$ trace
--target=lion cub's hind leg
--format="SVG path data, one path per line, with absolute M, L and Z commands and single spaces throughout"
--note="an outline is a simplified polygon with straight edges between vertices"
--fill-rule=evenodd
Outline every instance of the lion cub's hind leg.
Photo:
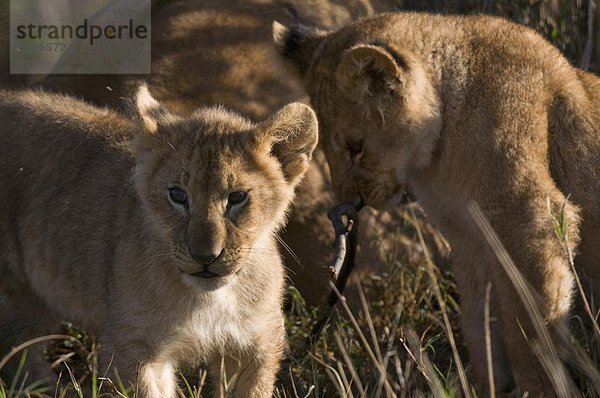
M 0 306 L 0 359 L 4 358 L 12 349 L 33 339 L 57 332 L 60 325 L 60 321 L 53 311 L 36 296 L 35 292 L 31 291 L 25 284 L 13 277 L 9 271 L 0 265 Z M 12 358 L 0 371 L 0 375 L 6 383 L 11 383 L 19 370 L 19 362 L 26 351 L 26 362 L 20 370 L 19 383 L 25 379 L 24 386 L 37 382 L 50 387 L 55 385 L 58 377 L 51 367 L 44 353 L 48 341 L 46 340 L 27 347 L 27 348 L 16 353 Z

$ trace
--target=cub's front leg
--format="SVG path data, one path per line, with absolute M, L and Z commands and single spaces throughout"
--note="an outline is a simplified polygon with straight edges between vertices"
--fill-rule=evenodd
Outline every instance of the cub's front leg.
M 50 306 L 43 300 L 26 284 L 17 278 L 0 264 L 0 361 L 16 347 L 31 340 L 58 331 L 60 324 L 60 319 Z M 16 353 L 0 371 L 0 375 L 8 382 L 12 381 L 16 374 L 20 372 L 22 378 L 25 374 L 28 381 L 42 382 L 45 386 L 55 387 L 57 380 L 57 375 L 52 369 L 43 351 L 48 341 L 42 341 Z M 26 361 L 20 366 L 20 360 L 24 358 L 26 350 Z
M 137 398 L 153 398 L 157 397 L 172 398 L 176 398 L 177 389 L 175 373 L 175 369 L 173 365 L 170 361 L 166 360 L 155 359 L 140 363 L 137 384 Z
M 107 371 L 114 383 L 120 382 L 126 387 L 133 387 L 136 398 L 175 398 L 177 394 L 177 383 L 174 363 L 166 358 L 149 356 L 147 348 L 130 341 L 123 341 L 122 337 L 115 340 L 108 337 L 101 338 L 101 371 Z
M 213 396 L 217 398 L 228 396 L 239 398 L 268 398 L 273 396 L 274 384 L 282 356 L 285 337 L 283 321 L 277 328 L 256 338 L 253 349 L 234 354 L 228 353 L 215 359 L 210 365 L 211 375 L 214 387 Z
M 510 392 L 515 388 L 510 363 L 508 358 L 502 333 L 501 317 L 499 313 L 497 292 L 491 289 L 492 279 L 491 270 L 487 268 L 495 259 L 493 253 L 486 253 L 486 243 L 482 238 L 466 240 L 458 243 L 453 250 L 453 267 L 460 294 L 461 312 L 461 332 L 467 346 L 471 363 L 476 364 L 488 364 L 491 359 L 493 368 L 491 381 L 487 366 L 474 365 L 472 370 L 477 384 L 477 390 L 478 396 L 488 396 L 491 382 L 496 393 Z M 489 324 L 491 348 L 486 342 L 485 332 L 486 328 L 485 317 L 486 305 L 489 305 Z M 488 285 L 490 286 L 490 294 L 489 301 L 485 301 Z
M 533 182 L 530 190 L 523 194 L 514 196 L 512 201 L 497 200 L 493 203 L 485 203 L 481 207 L 510 255 L 520 273 L 533 289 L 544 324 L 551 328 L 563 322 L 570 309 L 574 284 L 574 278 L 569 267 L 565 252 L 556 233 L 552 212 L 559 213 L 564 206 L 564 218 L 569 229 L 568 233 L 570 250 L 574 252 L 578 241 L 578 224 L 577 208 L 569 203 L 565 204 L 566 198 L 548 181 Z M 493 274 L 494 286 L 500 307 L 504 340 L 510 342 L 506 347 L 517 383 L 523 392 L 528 391 L 531 396 L 540 396 L 549 397 L 557 395 L 551 379 L 542 365 L 544 359 L 539 356 L 548 353 L 540 343 L 540 339 L 523 299 L 500 262 L 494 259 L 491 266 Z

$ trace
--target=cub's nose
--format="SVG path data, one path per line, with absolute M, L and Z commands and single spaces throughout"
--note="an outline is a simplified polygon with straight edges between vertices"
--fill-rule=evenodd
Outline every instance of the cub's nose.
M 206 265 L 210 264 L 217 260 L 223 253 L 223 249 L 216 249 L 206 250 L 190 248 L 190 254 L 193 259 L 199 263 Z

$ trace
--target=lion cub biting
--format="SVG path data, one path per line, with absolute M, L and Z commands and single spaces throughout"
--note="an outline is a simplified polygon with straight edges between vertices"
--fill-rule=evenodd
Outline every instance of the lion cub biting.
M 360 196 L 367 205 L 377 206 L 400 197 L 408 187 L 452 245 L 462 309 L 462 334 L 466 340 L 481 394 L 489 393 L 484 317 L 486 287 L 492 283 L 492 353 L 494 382 L 498 391 L 511 391 L 514 377 L 519 387 L 533 396 L 555 396 L 555 390 L 534 350 L 538 336 L 517 292 L 467 210 L 470 203 L 476 202 L 490 221 L 517 266 L 545 304 L 541 310 L 549 325 L 560 323 L 570 311 L 574 282 L 566 254 L 556 231 L 554 217 L 564 208 L 570 250 L 577 253 L 575 260 L 578 272 L 591 293 L 600 298 L 600 95 L 600 78 L 572 67 L 560 52 L 530 29 L 494 17 L 464 17 L 393 12 L 366 19 L 332 33 L 301 27 L 287 28 L 275 22 L 274 35 L 281 54 L 299 71 L 319 118 L 321 138 L 338 198 L 345 201 Z
M 220 108 L 203 108 L 184 118 L 170 113 L 142 87 L 133 100 L 140 126 L 108 110 L 94 107 L 72 98 L 32 91 L 0 93 L 0 276 L 0 358 L 22 341 L 50 332 L 62 318 L 77 322 L 100 337 L 101 361 L 117 369 L 122 381 L 135 383 L 141 397 L 175 397 L 177 367 L 208 363 L 218 381 L 223 358 L 227 370 L 238 374 L 237 397 L 270 397 L 285 340 L 281 307 L 284 272 L 274 239 L 317 143 L 316 115 L 305 104 L 289 104 L 268 120 L 258 125 Z M 39 347 L 30 352 L 29 381 L 52 375 Z

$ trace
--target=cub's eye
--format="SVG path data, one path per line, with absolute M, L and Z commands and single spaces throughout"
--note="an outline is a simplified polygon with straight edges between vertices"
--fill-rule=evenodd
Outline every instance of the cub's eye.
M 186 204 L 188 199 L 187 194 L 186 192 L 179 188 L 170 188 L 169 191 L 169 196 L 172 201 L 177 204 L 184 205 Z
M 363 154 L 363 144 L 362 140 L 360 141 L 355 141 L 353 142 L 351 141 L 346 144 L 346 146 L 349 152 L 350 152 L 351 158 L 355 159 L 359 159 Z
M 238 205 L 246 202 L 248 198 L 248 193 L 243 191 L 236 191 L 229 194 L 228 199 L 229 204 L 234 205 Z

